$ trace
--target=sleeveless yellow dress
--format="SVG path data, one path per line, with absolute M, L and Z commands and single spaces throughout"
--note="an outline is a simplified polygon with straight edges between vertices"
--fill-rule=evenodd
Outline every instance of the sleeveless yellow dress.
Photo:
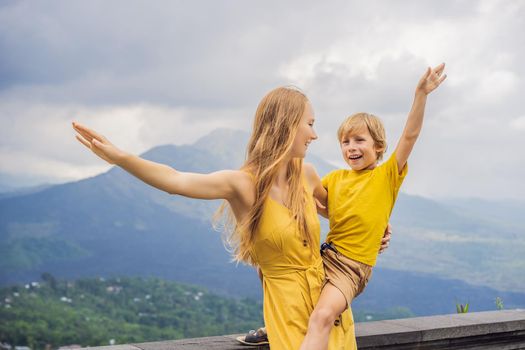
M 270 344 L 271 350 L 292 350 L 299 349 L 307 330 L 309 317 L 317 303 L 323 283 L 324 277 L 323 263 L 318 248 L 313 255 L 311 249 L 303 243 L 298 230 L 296 222 L 290 215 L 289 209 L 268 196 L 265 203 L 259 227 L 251 253 L 254 260 L 259 266 L 263 274 L 263 303 L 264 319 Z M 342 315 L 340 325 L 332 327 L 329 343 L 329 350 L 356 349 L 354 326 L 351 310 L 347 309 Z M 307 221 L 316 242 L 320 242 L 320 226 L 313 197 L 309 196 L 307 203 Z

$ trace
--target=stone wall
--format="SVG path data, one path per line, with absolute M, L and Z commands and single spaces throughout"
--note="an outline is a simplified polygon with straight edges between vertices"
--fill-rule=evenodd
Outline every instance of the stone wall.
M 424 349 L 455 349 L 498 350 L 525 349 L 525 310 L 504 310 L 497 311 L 444 315 L 360 323 L 356 323 L 356 333 L 359 350 L 383 349 L 387 350 Z M 90 348 L 98 350 L 188 350 L 207 349 L 238 350 L 257 349 L 257 347 L 249 347 L 238 344 L 235 340 L 236 335 L 227 335 L 212 337 L 122 345 Z M 268 347 L 259 347 L 259 349 L 268 349 Z

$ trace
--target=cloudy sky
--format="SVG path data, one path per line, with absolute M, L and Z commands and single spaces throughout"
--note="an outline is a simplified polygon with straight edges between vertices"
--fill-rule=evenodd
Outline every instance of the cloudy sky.
M 403 127 L 417 81 L 428 66 L 446 62 L 447 81 L 429 97 L 424 128 L 410 161 L 410 174 L 404 186 L 404 192 L 431 197 L 470 197 L 523 199 L 525 193 L 525 112 L 524 102 L 525 80 L 525 1 L 519 1 L 279 1 L 27 1 L 0 1 L 0 189 L 50 182 L 57 183 L 80 179 L 105 171 L 108 167 L 77 144 L 70 126 L 72 120 L 80 121 L 100 131 L 120 147 L 137 154 L 157 145 L 190 143 L 219 126 L 249 130 L 257 103 L 268 90 L 281 85 L 293 84 L 302 88 L 311 99 L 316 115 L 319 138 L 309 150 L 338 165 L 342 165 L 334 132 L 344 116 L 357 111 L 367 111 L 379 115 L 385 122 L 392 151 Z

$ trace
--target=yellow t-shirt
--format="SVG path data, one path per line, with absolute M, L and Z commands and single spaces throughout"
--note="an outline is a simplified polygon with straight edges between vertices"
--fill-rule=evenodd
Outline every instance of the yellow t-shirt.
M 406 175 L 408 166 L 406 164 L 400 175 L 394 152 L 388 160 L 372 170 L 354 171 L 350 169 L 339 169 L 331 172 L 322 179 L 323 186 L 328 192 L 328 206 L 330 231 L 327 237 L 327 242 L 331 242 L 339 252 L 352 259 L 371 266 L 375 265 L 382 238 L 387 225 L 400 187 Z

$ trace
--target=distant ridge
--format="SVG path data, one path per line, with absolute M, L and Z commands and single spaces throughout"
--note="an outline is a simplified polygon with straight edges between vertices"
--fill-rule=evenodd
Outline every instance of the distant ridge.
M 220 233 L 213 231 L 210 221 L 211 215 L 220 202 L 191 200 L 166 194 L 145 185 L 119 168 L 113 167 L 106 173 L 84 180 L 48 187 L 35 193 L 0 199 L 0 284 L 4 285 L 35 280 L 45 271 L 62 278 L 75 278 L 95 276 L 156 276 L 167 279 L 204 286 L 215 292 L 231 295 L 260 297 L 260 284 L 251 267 L 233 265 L 221 242 Z M 464 280 L 463 290 L 470 286 L 489 287 L 493 290 L 525 291 L 525 279 L 522 272 L 525 268 L 525 227 L 515 224 L 523 221 L 521 216 L 497 218 L 466 211 L 450 204 L 401 193 L 391 221 L 395 229 L 389 251 L 379 257 L 378 268 L 417 274 L 428 278 Z M 242 164 L 248 134 L 236 130 L 219 129 L 203 137 L 192 145 L 165 145 L 156 147 L 144 153 L 143 157 L 173 166 L 182 171 L 209 172 L 226 168 L 237 168 Z M 312 162 L 322 175 L 334 167 L 310 154 L 307 161 Z M 381 298 L 387 298 L 388 290 L 383 290 L 385 294 L 372 300 L 382 306 Z M 421 295 L 423 286 L 416 285 L 412 295 Z M 327 231 L 325 220 L 323 232 Z M 394 283 L 391 288 L 398 288 Z
M 6 198 L 10 198 L 18 196 L 31 194 L 39 192 L 55 185 L 51 184 L 42 184 L 40 185 L 21 188 L 11 189 L 4 191 L 0 192 L 0 199 Z

